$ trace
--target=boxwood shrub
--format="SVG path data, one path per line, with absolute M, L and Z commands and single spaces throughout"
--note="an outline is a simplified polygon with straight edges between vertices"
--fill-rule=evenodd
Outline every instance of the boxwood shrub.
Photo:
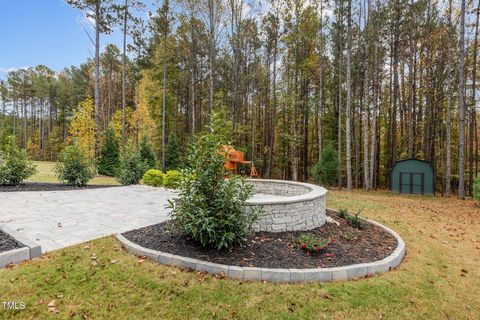
M 165 177 L 166 176 L 162 171 L 155 169 L 149 169 L 144 175 L 142 179 L 143 183 L 149 186 L 158 187 L 162 186 L 164 185 Z

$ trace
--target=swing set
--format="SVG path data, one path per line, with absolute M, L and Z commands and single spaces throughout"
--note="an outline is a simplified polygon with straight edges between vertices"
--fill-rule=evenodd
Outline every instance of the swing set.
M 234 150 L 233 146 L 223 145 L 222 147 L 222 151 L 226 156 L 226 161 L 224 166 L 227 172 L 235 174 L 238 174 L 239 164 L 243 164 L 250 165 L 251 170 L 250 171 L 250 178 L 258 178 L 259 176 L 253 161 L 244 160 L 244 153 L 240 151 Z

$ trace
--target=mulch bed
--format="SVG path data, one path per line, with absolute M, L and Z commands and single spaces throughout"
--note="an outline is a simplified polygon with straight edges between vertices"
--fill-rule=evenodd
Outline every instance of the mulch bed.
M 0 253 L 23 247 L 24 247 L 24 245 L 16 240 L 8 234 L 0 230 Z
M 309 231 L 298 231 L 274 233 L 270 232 L 259 232 L 249 236 L 243 244 L 234 248 L 220 250 L 203 248 L 191 239 L 184 236 L 173 228 L 170 223 L 166 222 L 127 232 L 123 234 L 127 239 L 144 247 L 151 249 L 173 254 L 221 264 L 249 267 L 280 268 L 311 268 L 343 266 L 380 260 L 391 254 L 397 246 L 397 241 L 393 236 L 379 227 L 363 221 L 361 229 L 355 229 L 349 226 L 344 219 L 336 217 L 335 212 L 326 213 L 341 224 L 327 223 L 323 226 Z M 297 238 L 304 233 L 312 234 L 319 239 L 334 240 L 328 246 L 326 252 L 308 255 L 295 243 Z
M 0 186 L 0 192 L 13 192 L 36 191 L 63 191 L 74 190 L 91 189 L 95 189 L 112 187 L 116 187 L 118 186 L 106 185 L 88 185 L 80 187 L 71 186 L 63 184 L 57 183 L 44 183 L 26 182 L 28 183 L 23 183 L 17 186 Z

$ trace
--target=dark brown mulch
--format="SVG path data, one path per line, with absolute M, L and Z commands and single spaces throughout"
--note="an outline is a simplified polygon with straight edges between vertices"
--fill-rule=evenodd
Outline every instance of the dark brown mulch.
M 24 247 L 24 245 L 16 240 L 8 234 L 0 230 L 0 253 L 23 247 Z
M 216 263 L 248 267 L 283 268 L 310 268 L 343 266 L 380 260 L 391 254 L 397 245 L 396 239 L 381 228 L 364 221 L 360 230 L 350 227 L 345 220 L 337 217 L 334 212 L 326 213 L 339 222 L 339 226 L 333 223 L 327 223 L 323 226 L 310 231 L 298 231 L 274 233 L 268 232 L 259 232 L 249 236 L 241 246 L 224 250 L 208 249 L 202 248 L 199 244 L 184 236 L 174 229 L 166 222 L 127 232 L 123 234 L 127 239 L 144 247 L 155 250 Z M 308 255 L 294 243 L 299 236 L 306 233 L 314 234 L 317 238 L 330 240 L 334 239 L 325 253 Z
M 75 190 L 90 189 L 107 188 L 112 187 L 116 187 L 118 186 L 106 185 L 88 185 L 80 187 L 71 186 L 63 184 L 57 183 L 45 183 L 27 182 L 21 184 L 17 186 L 0 186 L 0 192 L 13 192 L 36 191 L 62 191 Z

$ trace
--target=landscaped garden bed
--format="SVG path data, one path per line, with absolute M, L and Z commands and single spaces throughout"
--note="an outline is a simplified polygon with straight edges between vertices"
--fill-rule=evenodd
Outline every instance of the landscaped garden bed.
M 42 251 L 41 246 L 14 230 L 7 227 L 8 226 L 0 225 L 0 268 L 2 268 L 13 264 L 17 264 L 22 262 L 28 260 L 32 259 L 41 255 Z
M 268 232 L 258 232 L 248 236 L 242 245 L 220 250 L 204 248 L 199 244 L 176 230 L 167 222 L 127 232 L 122 235 L 127 239 L 145 248 L 214 263 L 245 267 L 276 268 L 322 268 L 343 266 L 371 262 L 383 259 L 392 253 L 397 247 L 397 241 L 394 236 L 379 226 L 363 221 L 360 229 L 353 228 L 348 225 L 345 219 L 338 218 L 334 212 L 328 210 L 326 214 L 339 223 L 327 223 L 321 227 L 306 231 Z M 326 242 L 325 248 L 316 252 L 307 253 L 303 248 L 303 244 L 298 238 L 305 233 Z
M 37 191 L 66 191 L 71 190 L 90 189 L 94 189 L 112 187 L 117 187 L 114 185 L 87 185 L 79 187 L 65 184 L 57 183 L 43 183 L 28 182 L 17 185 L 11 186 L 0 186 L 0 192 L 14 192 Z
M 1 253 L 12 250 L 17 249 L 24 247 L 24 245 L 16 240 L 11 236 L 0 229 L 0 253 Z

